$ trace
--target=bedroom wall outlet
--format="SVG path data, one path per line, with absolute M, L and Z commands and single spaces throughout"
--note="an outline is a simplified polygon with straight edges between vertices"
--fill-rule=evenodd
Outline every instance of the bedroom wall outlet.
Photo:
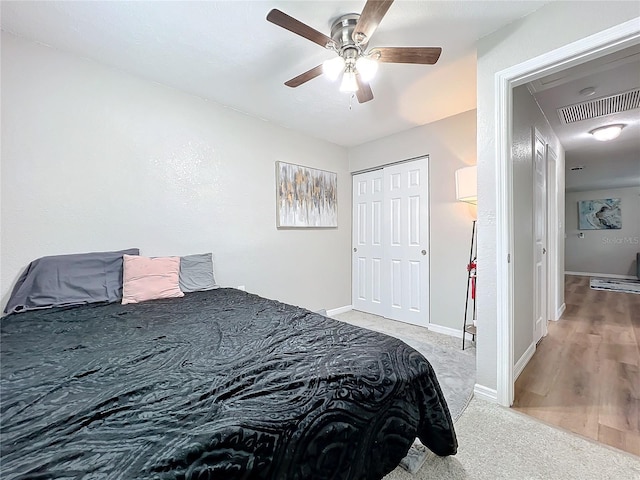
M 245 285 L 241 285 L 237 287 L 237 289 L 242 291 L 246 291 L 246 289 Z

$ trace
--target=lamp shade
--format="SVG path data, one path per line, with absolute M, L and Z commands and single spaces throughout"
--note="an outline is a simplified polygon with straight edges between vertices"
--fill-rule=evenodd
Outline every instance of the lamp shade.
M 364 82 L 368 82 L 373 79 L 377 71 L 378 66 L 378 62 L 369 58 L 361 56 L 357 59 L 356 64 L 356 68 L 361 77 Z
M 345 62 L 343 58 L 339 56 L 330 59 L 323 62 L 323 73 L 329 80 L 333 81 L 337 80 L 340 75 L 344 70 L 345 66 Z
M 343 78 L 339 90 L 342 92 L 355 92 L 358 90 L 358 86 L 355 73 L 351 70 L 347 69 L 343 75 Z
M 473 204 L 477 204 L 477 170 L 476 165 L 459 169 L 455 172 L 456 184 L 456 200 Z

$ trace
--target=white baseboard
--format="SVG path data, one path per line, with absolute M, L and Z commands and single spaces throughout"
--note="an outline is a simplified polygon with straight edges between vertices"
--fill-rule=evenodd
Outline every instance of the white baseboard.
M 498 403 L 497 398 L 497 390 L 493 389 L 483 386 L 484 385 L 475 384 L 474 389 L 474 396 L 480 399 L 494 403 Z
M 536 350 L 536 345 L 534 341 L 527 349 L 516 363 L 514 367 L 514 382 L 515 382 L 533 356 Z
M 327 311 L 327 316 L 332 317 L 336 315 L 350 311 L 353 309 L 352 305 L 346 305 L 348 306 L 339 307 L 334 309 L 328 310 Z
M 601 273 L 579 272 L 573 272 L 565 271 L 565 275 L 574 275 L 579 276 L 598 277 L 609 278 L 624 279 L 637 280 L 637 277 L 632 275 L 627 275 L 609 274 Z
M 459 338 L 462 338 L 462 331 L 460 330 L 442 326 L 430 323 L 427 327 L 427 329 L 437 333 L 439 333 Z
M 556 313 L 555 320 L 555 321 L 559 320 L 565 311 L 566 309 L 566 303 L 563 303 L 557 311 Z

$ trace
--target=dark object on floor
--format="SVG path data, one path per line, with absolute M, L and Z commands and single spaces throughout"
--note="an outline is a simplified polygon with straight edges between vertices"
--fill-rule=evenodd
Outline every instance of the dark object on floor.
M 640 294 L 640 281 L 629 279 L 630 280 L 624 279 L 608 278 L 590 277 L 590 288 L 596 290 L 602 290 L 623 293 Z
M 34 477 L 116 478 L 325 479 L 378 479 L 398 465 L 416 436 L 437 455 L 453 455 L 458 447 L 451 417 L 431 365 L 421 354 L 397 339 L 329 319 L 317 314 L 230 288 L 188 294 L 184 297 L 129 305 L 99 304 L 13 314 L 2 319 L 1 383 L 2 388 L 1 477 L 7 479 Z

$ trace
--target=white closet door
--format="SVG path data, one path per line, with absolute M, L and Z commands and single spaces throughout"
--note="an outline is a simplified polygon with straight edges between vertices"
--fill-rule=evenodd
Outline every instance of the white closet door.
M 384 317 L 427 327 L 429 322 L 428 307 L 429 277 L 428 182 L 427 159 L 420 160 L 394 165 L 384 169 L 384 249 L 383 262 L 385 269 L 383 276 L 383 291 L 387 293 L 388 301 L 384 302 Z
M 383 306 L 382 277 L 383 247 L 382 243 L 383 235 L 383 170 L 378 170 L 353 176 L 353 229 L 352 236 L 353 240 L 352 271 L 352 301 L 354 309 L 378 315 L 384 315 Z
M 426 327 L 429 321 L 428 308 L 429 277 L 428 182 L 427 158 L 424 158 L 353 176 L 353 282 L 352 301 L 354 309 Z

